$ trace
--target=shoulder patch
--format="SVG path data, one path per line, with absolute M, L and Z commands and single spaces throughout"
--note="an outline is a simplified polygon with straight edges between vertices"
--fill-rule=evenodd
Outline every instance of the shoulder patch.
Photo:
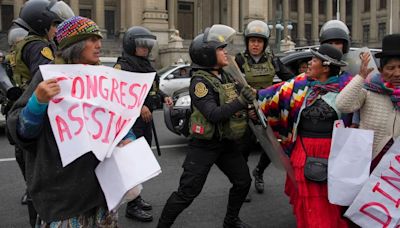
M 53 53 L 49 47 L 45 47 L 41 50 L 41 54 L 46 58 L 50 60 L 54 60 L 54 58 Z
M 199 82 L 195 85 L 195 89 L 194 94 L 199 98 L 201 98 L 207 95 L 208 91 L 207 87 L 206 86 L 203 82 Z
M 118 64 L 118 63 L 114 65 L 114 68 L 120 70 L 121 70 L 122 66 L 121 68 L 121 64 Z

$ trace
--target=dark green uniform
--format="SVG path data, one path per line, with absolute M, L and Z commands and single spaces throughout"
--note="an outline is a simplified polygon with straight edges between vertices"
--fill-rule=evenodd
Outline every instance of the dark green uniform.
M 227 176 L 233 185 L 229 193 L 229 198 L 227 211 L 225 220 L 233 220 L 237 218 L 243 202 L 250 188 L 251 180 L 247 164 L 240 152 L 235 149 L 234 139 L 240 138 L 246 128 L 246 117 L 245 105 L 239 102 L 237 89 L 231 77 L 223 72 L 220 78 L 206 71 L 198 70 L 193 74 L 189 90 L 192 103 L 193 112 L 190 119 L 190 127 L 192 140 L 185 160 L 183 166 L 184 170 L 180 180 L 178 191 L 172 193 L 167 202 L 160 217 L 159 227 L 170 227 L 181 212 L 192 203 L 192 202 L 200 193 L 205 182 L 211 167 L 216 164 L 221 171 Z

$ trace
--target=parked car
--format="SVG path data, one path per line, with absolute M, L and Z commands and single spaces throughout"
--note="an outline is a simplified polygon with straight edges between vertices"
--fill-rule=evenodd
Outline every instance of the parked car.
M 172 97 L 174 93 L 175 92 L 181 89 L 189 87 L 190 81 L 190 70 L 191 68 L 189 64 L 184 63 L 182 64 L 171 65 L 158 70 L 157 72 L 160 78 L 159 85 L 159 89 L 168 95 Z
M 170 108 L 164 106 L 164 120 L 167 127 L 170 131 L 178 135 L 182 135 L 186 137 L 189 135 L 189 118 L 191 113 L 190 100 L 188 89 L 189 84 L 187 84 L 186 87 L 176 91 L 173 93 L 172 97 L 174 101 L 174 106 Z M 299 48 L 292 51 L 285 52 L 280 55 L 280 58 L 283 64 L 289 68 L 295 74 L 297 74 L 298 64 L 305 61 L 307 62 L 311 59 L 313 55 L 310 51 L 310 47 L 306 47 L 304 48 Z M 381 51 L 378 49 L 370 49 L 372 54 Z M 277 83 L 281 81 L 276 75 L 273 83 Z M 359 50 L 358 48 L 351 48 L 350 51 L 354 51 Z M 376 65 L 379 66 L 379 62 L 374 58 Z

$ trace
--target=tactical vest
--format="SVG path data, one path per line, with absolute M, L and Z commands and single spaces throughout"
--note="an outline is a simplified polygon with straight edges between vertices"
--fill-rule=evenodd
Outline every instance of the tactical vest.
M 196 138 L 209 140 L 213 138 L 213 137 L 217 130 L 219 140 L 225 139 L 234 140 L 241 138 L 244 134 L 247 126 L 247 114 L 246 110 L 242 110 L 234 114 L 230 117 L 228 121 L 215 124 L 209 122 L 197 108 L 192 104 L 193 113 L 191 114 L 189 127 L 191 136 Z M 238 97 L 238 93 L 232 79 L 227 75 L 228 83 L 223 83 L 214 76 L 207 72 L 199 70 L 195 72 L 192 78 L 199 77 L 203 78 L 208 81 L 210 85 L 212 85 L 214 91 L 219 94 L 219 104 L 221 105 L 232 102 L 234 100 Z
M 244 70 L 246 80 L 250 86 L 251 86 L 256 89 L 263 89 L 271 85 L 272 85 L 274 76 L 275 76 L 275 71 L 274 67 L 272 63 L 272 59 L 269 54 L 267 57 L 266 55 L 267 61 L 262 63 L 252 64 L 251 65 L 248 63 L 248 59 L 242 51 L 241 55 L 245 62 L 242 66 Z
M 14 81 L 19 88 L 25 89 L 30 81 L 32 76 L 31 76 L 29 68 L 23 61 L 22 58 L 22 51 L 27 44 L 34 41 L 42 41 L 48 43 L 50 42 L 44 38 L 34 35 L 29 35 L 15 45 L 15 49 L 11 50 L 10 57 L 10 62 L 13 72 L 13 77 Z

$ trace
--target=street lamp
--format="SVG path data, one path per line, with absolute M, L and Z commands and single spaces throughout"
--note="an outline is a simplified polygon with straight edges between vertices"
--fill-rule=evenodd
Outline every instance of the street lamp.
M 276 42 L 275 40 L 276 46 L 278 51 L 280 51 L 280 47 L 282 32 L 285 28 L 284 25 L 281 24 L 280 21 L 277 21 L 275 25 L 273 23 L 268 25 L 268 26 L 271 31 L 275 28 L 276 30 Z M 286 27 L 289 31 L 293 29 L 293 24 L 292 26 L 291 22 L 287 22 L 287 26 Z

